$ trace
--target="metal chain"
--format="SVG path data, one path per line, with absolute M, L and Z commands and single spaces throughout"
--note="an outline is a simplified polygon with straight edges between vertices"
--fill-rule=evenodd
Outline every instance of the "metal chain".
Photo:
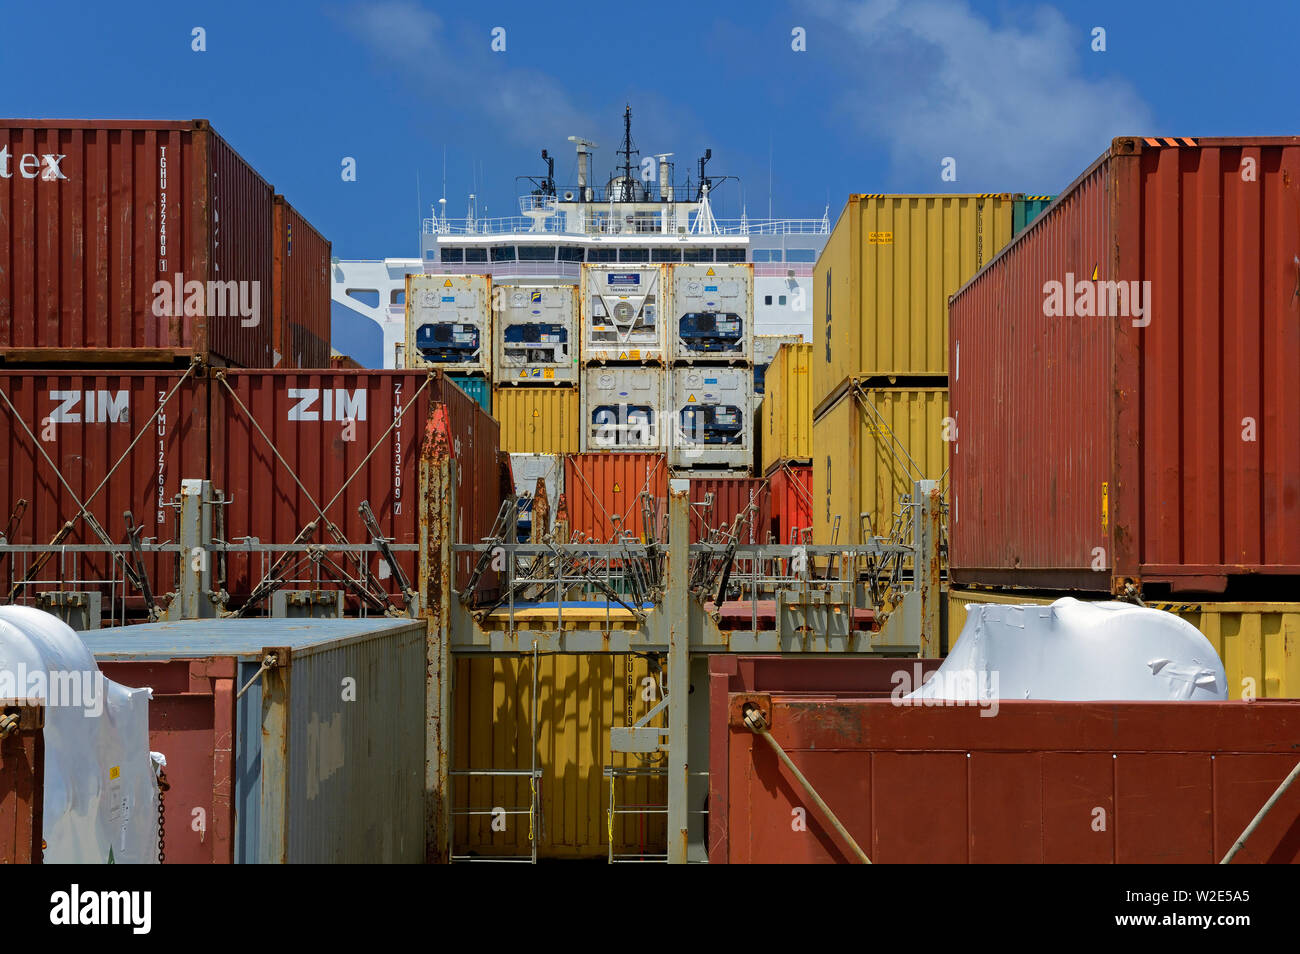
M 166 779 L 165 771 L 160 770 L 158 781 L 159 790 L 158 805 L 158 860 L 159 864 L 165 863 L 165 793 L 169 790 L 170 786 Z

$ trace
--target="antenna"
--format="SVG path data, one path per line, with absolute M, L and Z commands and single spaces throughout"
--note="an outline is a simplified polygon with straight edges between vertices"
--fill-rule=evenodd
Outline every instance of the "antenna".
M 630 136 L 630 128 L 631 118 L 630 105 L 626 105 L 624 118 L 625 134 L 623 148 L 618 151 L 618 155 L 624 156 L 623 173 L 623 180 L 620 191 L 620 201 L 627 202 L 636 202 L 635 181 L 632 176 L 632 167 L 631 158 L 633 154 L 639 155 L 639 151 L 635 149 Z

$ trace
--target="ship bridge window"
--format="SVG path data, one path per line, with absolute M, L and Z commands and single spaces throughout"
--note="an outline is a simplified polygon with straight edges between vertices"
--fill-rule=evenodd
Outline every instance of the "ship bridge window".
M 396 306 L 398 305 L 405 306 L 405 289 L 393 289 L 390 294 L 390 305 Z
M 744 262 L 746 253 L 745 248 L 720 248 L 716 250 L 716 261 L 721 262 Z
M 762 262 L 778 262 L 782 261 L 782 254 L 781 249 L 768 249 L 756 248 L 752 250 L 752 261 L 757 263 Z
M 815 249 L 795 248 L 786 250 L 785 256 L 786 262 L 816 263 L 817 253 Z
M 653 250 L 652 261 L 657 263 L 674 262 L 682 262 L 682 250 L 679 248 L 674 248 L 660 249 L 658 248 Z
M 507 262 L 516 260 L 516 252 L 514 246 L 493 246 L 491 249 L 491 258 L 493 262 Z
M 764 304 L 768 306 L 772 305 L 773 301 L 773 296 L 767 294 L 764 299 Z
M 542 261 L 553 262 L 555 259 L 556 246 L 539 246 L 523 245 L 518 247 L 519 261 Z
M 346 289 L 345 294 L 349 297 L 354 299 L 370 307 L 379 307 L 380 301 L 379 291 L 376 289 Z
M 425 251 L 425 256 L 426 260 L 432 261 L 436 259 L 438 252 L 436 249 L 429 249 Z
M 619 250 L 619 262 L 649 262 L 649 249 L 645 248 L 624 248 Z
M 483 247 L 467 247 L 464 251 L 464 261 L 467 263 L 483 263 L 487 262 L 487 249 Z
M 688 263 L 709 262 L 713 262 L 714 258 L 713 249 L 690 246 L 683 248 L 683 261 Z
M 618 259 L 617 254 L 618 250 L 614 248 L 602 247 L 594 247 L 587 250 L 587 262 L 616 262 Z
M 584 261 L 584 249 L 580 247 L 569 247 L 561 246 L 558 250 L 558 260 L 562 262 L 580 262 Z
M 464 261 L 464 257 L 465 249 L 457 247 L 443 247 L 441 250 L 441 262 L 446 263 L 460 263 Z

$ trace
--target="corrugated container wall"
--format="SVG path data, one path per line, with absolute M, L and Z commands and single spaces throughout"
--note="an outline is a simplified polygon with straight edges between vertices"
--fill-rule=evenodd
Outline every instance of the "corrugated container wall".
M 1209 640 L 1225 666 L 1230 698 L 1300 698 L 1300 653 L 1295 652 L 1300 643 L 1300 602 L 1256 603 L 1233 602 L 1157 603 L 1147 605 L 1179 616 L 1200 630 Z M 1017 592 L 1000 592 L 984 590 L 953 590 L 948 593 L 948 647 L 954 647 L 966 621 L 966 606 L 972 603 L 1024 604 L 1049 605 L 1057 597 L 1027 596 Z
M 1011 239 L 1013 203 L 1011 195 L 852 195 L 841 214 L 813 270 L 813 404 L 819 412 L 850 378 L 877 376 L 947 375 L 949 367 L 947 352 L 947 298 Z
M 813 480 L 811 464 L 783 464 L 768 475 L 769 490 L 768 497 L 768 509 L 762 519 L 763 542 L 771 541 L 780 545 L 792 545 L 804 541 L 804 534 L 811 531 L 813 526 Z
M 1018 235 L 1042 213 L 1050 204 L 1054 196 L 1033 196 L 1021 195 L 1015 199 L 1013 215 L 1013 235 Z
M 331 314 L 330 273 L 331 243 L 318 232 L 281 196 L 275 196 L 274 217 L 273 344 L 280 368 L 330 368 Z
M 813 345 L 809 344 L 782 345 L 768 369 L 763 405 L 761 470 L 765 475 L 784 461 L 804 461 L 812 459 L 812 387 L 810 371 Z
M 743 477 L 692 477 L 689 484 L 690 516 L 690 542 L 705 542 L 715 533 L 723 543 L 727 540 L 742 516 L 744 521 L 738 543 L 757 544 L 766 542 L 766 529 L 763 525 L 763 515 L 771 511 L 768 481 L 764 479 Z
M 645 531 L 640 494 L 644 491 L 650 494 L 656 513 L 662 513 L 667 495 L 668 470 L 665 455 L 649 453 L 598 452 L 571 455 L 566 458 L 565 485 L 571 534 L 581 534 L 580 539 L 591 542 L 612 542 L 618 529 L 644 541 Z
M 575 453 L 579 451 L 581 421 L 580 416 L 579 391 L 578 387 L 547 387 L 530 388 L 509 386 L 494 389 L 493 400 L 497 419 L 501 427 L 502 450 L 518 453 L 557 454 Z
M 39 706 L 12 707 L 13 699 L 2 700 L 8 713 L 17 717 L 18 725 L 0 740 L 0 827 L 0 865 L 42 863 L 43 837 L 44 764 L 44 708 Z
M 205 121 L 140 123 L 104 121 L 0 120 L 0 146 L 10 158 L 10 174 L 0 179 L 0 218 L 8 223 L 0 243 L 0 350 L 95 349 L 163 349 L 160 360 L 169 360 L 168 351 L 192 351 L 229 365 L 267 367 L 272 361 L 272 189 Z M 239 283 L 233 297 L 227 297 L 230 281 Z M 178 275 L 182 300 L 176 301 Z
M 1236 598 L 1289 597 L 1300 575 L 1300 391 L 1300 299 L 1295 294 L 1300 241 L 1300 137 L 1264 139 L 1119 140 L 1004 252 L 952 299 L 953 397 L 958 439 L 953 449 L 952 572 L 958 582 L 1111 592 L 1141 582 L 1149 596 L 1173 591 L 1226 594 Z
M 902 507 L 901 496 L 912 493 L 914 480 L 927 479 L 941 481 L 941 489 L 946 489 L 947 481 L 942 479 L 948 467 L 948 443 L 944 439 L 949 397 L 946 388 L 874 390 L 854 388 L 814 424 L 813 499 L 814 544 L 859 543 L 868 535 L 888 536 Z M 840 520 L 838 535 L 832 540 L 836 517 Z
M 426 627 L 422 620 L 207 620 L 113 628 L 83 636 L 107 677 L 128 686 L 151 686 L 156 694 L 150 706 L 150 746 L 168 757 L 169 809 L 188 820 L 195 808 L 204 809 L 203 829 L 188 823 L 166 825 L 167 861 L 185 863 L 373 863 L 418 862 L 424 859 L 424 682 Z M 287 647 L 287 662 L 259 677 L 264 647 Z
M 487 413 L 492 414 L 492 389 L 487 378 L 481 375 L 453 373 L 447 372 L 446 377 L 472 399 Z
M 655 703 L 643 701 L 644 681 L 650 676 L 646 659 L 631 655 L 541 655 L 537 657 L 536 764 L 543 774 L 537 785 L 541 811 L 534 828 L 540 858 L 605 857 L 612 831 L 617 853 L 664 852 L 666 831 L 662 812 L 636 813 L 634 808 L 666 805 L 666 779 L 644 776 L 616 780 L 615 797 L 622 815 L 609 819 L 610 781 L 602 776 L 605 765 L 640 765 L 633 756 L 609 752 L 609 728 L 633 724 Z M 533 769 L 533 659 L 528 657 L 461 657 L 455 663 L 453 769 Z M 501 857 L 529 856 L 529 815 L 506 815 L 506 830 L 494 831 L 492 815 L 455 816 L 453 853 Z M 526 810 L 531 800 L 527 777 L 458 777 L 453 782 L 452 810 L 490 806 Z M 662 714 L 648 724 L 663 726 Z
M 0 371 L 0 447 L 0 490 L 6 543 L 18 545 L 119 545 L 127 539 L 124 512 L 129 511 L 143 538 L 164 541 L 176 539 L 177 525 L 171 505 L 185 478 L 204 478 L 207 467 L 207 385 L 195 372 L 103 372 Z M 41 558 L 35 554 L 11 554 L 3 565 L 5 592 L 28 575 L 34 580 L 20 594 L 25 603 L 44 590 L 94 589 L 104 593 L 103 613 L 121 621 L 122 605 L 109 606 L 109 585 L 90 582 L 116 580 L 120 597 L 124 570 L 103 554 L 63 552 L 37 568 Z M 151 591 L 165 604 L 167 594 L 176 589 L 176 554 L 149 554 L 143 560 Z M 126 600 L 132 617 L 144 613 L 143 596 L 128 586 Z M 83 516 L 78 500 L 109 538 L 102 539 Z

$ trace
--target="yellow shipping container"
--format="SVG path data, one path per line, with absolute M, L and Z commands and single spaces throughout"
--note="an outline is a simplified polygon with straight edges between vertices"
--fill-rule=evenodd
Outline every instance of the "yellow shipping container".
M 853 387 L 812 425 L 814 544 L 859 543 L 868 535 L 888 535 L 900 506 L 900 496 L 911 493 L 915 479 L 938 480 L 947 495 L 948 442 L 944 440 L 948 413 L 948 388 L 872 389 Z M 836 516 L 841 519 L 837 537 L 831 541 Z
M 648 661 L 636 655 L 539 655 L 537 662 L 536 731 L 533 727 L 533 660 L 532 656 L 457 657 L 453 699 L 453 770 L 531 769 L 534 764 L 533 737 L 537 736 L 536 765 L 542 772 L 538 788 L 540 811 L 533 824 L 540 858 L 605 857 L 608 851 L 610 782 L 604 776 L 605 765 L 647 767 L 636 756 L 620 753 L 611 761 L 608 729 L 640 719 L 658 698 L 645 701 Z M 497 815 L 497 831 L 493 828 L 494 815 L 454 815 L 453 853 L 486 856 L 528 856 L 530 819 L 527 813 Z M 527 776 L 474 776 L 453 778 L 453 810 L 527 810 L 531 799 Z M 652 852 L 662 854 L 666 849 L 665 815 L 652 813 L 619 815 L 613 827 L 616 853 Z M 617 808 L 667 805 L 666 776 L 615 780 Z M 663 727 L 662 716 L 650 724 Z
M 1012 238 L 1014 201 L 1011 195 L 851 195 L 813 269 L 813 404 L 819 409 L 849 378 L 867 376 L 947 375 L 949 368 L 947 357 L 947 299 Z
M 812 344 L 782 344 L 766 372 L 761 428 L 761 472 L 766 474 L 781 461 L 812 459 L 812 415 L 810 371 Z
M 1174 613 L 1192 624 L 1206 636 L 1224 663 L 1231 699 L 1241 699 L 1248 686 L 1256 698 L 1300 698 L 1300 602 L 1221 602 L 1165 603 L 1153 602 L 1146 605 Z M 1006 592 L 978 590 L 955 590 L 948 594 L 948 642 L 950 649 L 955 644 L 966 621 L 965 607 L 971 603 L 1023 603 L 1043 605 L 1053 602 L 1057 597 L 1027 596 Z
M 514 453 L 565 454 L 579 452 L 580 422 L 579 390 L 575 387 L 527 387 L 507 386 L 493 388 L 493 410 L 501 430 L 501 450 Z

